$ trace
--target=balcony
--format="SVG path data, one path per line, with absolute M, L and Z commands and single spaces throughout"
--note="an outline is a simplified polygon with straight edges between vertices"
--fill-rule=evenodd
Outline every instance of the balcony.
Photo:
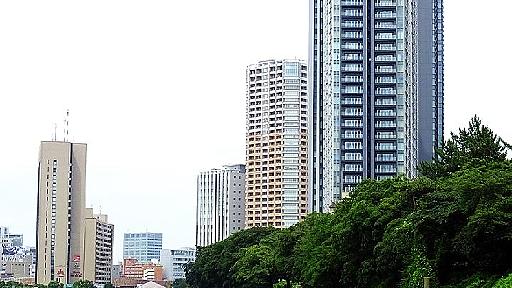
M 393 22 L 383 22 L 375 24 L 375 28 L 378 29 L 396 29 L 397 27 L 395 23 Z
M 362 105 L 362 99 L 360 98 L 346 98 L 341 101 L 342 106 L 343 105 Z
M 362 61 L 363 59 L 362 55 L 358 54 L 346 54 L 342 56 L 341 59 L 345 61 Z
M 363 82 L 363 77 L 359 76 L 346 76 L 340 79 L 344 83 L 359 83 Z
M 397 161 L 397 157 L 392 154 L 390 155 L 377 155 L 376 159 L 374 159 L 378 162 L 395 162 Z
M 361 65 L 345 65 L 341 67 L 341 70 L 345 72 L 362 72 L 363 70 L 363 66 Z
M 376 40 L 396 40 L 397 38 L 398 37 L 394 34 L 390 33 L 378 33 L 380 34 L 376 34 L 375 37 Z
M 378 77 L 375 82 L 375 83 L 382 84 L 393 84 L 397 83 L 396 78 L 392 77 Z
M 346 28 L 361 28 L 363 27 L 363 23 L 359 21 L 344 21 L 341 23 L 341 27 Z
M 385 99 L 379 99 L 375 101 L 375 105 L 378 106 L 396 106 L 397 104 L 397 102 L 393 100 Z
M 378 51 L 396 51 L 396 46 L 392 44 L 378 44 L 380 45 L 376 45 L 375 50 Z
M 395 73 L 397 72 L 396 68 L 388 66 L 377 66 L 375 71 L 377 72 L 375 73 Z
M 346 32 L 342 34 L 342 38 L 347 39 L 362 39 L 363 37 L 363 33 L 359 32 Z
M 397 115 L 395 111 L 387 110 L 378 110 L 375 114 L 375 116 L 380 117 L 395 117 Z
M 375 3 L 375 7 L 392 7 L 396 6 L 397 3 L 393 1 L 376 1 Z
M 376 128 L 396 128 L 397 126 L 395 122 L 393 121 L 377 121 L 375 125 Z
M 357 111 L 345 110 L 341 112 L 341 116 L 363 116 L 363 112 L 361 111 Z
M 380 55 L 375 57 L 375 62 L 396 62 L 396 57 L 392 55 Z
M 363 16 L 363 12 L 360 10 L 345 10 L 341 15 L 345 17 L 361 17 Z
M 348 86 L 349 87 L 344 87 L 341 91 L 342 93 L 349 94 L 359 94 L 364 93 L 364 89 L 362 87 L 358 87 Z
M 393 132 L 378 132 L 375 136 L 376 139 L 396 139 L 396 134 Z
M 395 95 L 397 91 L 393 88 L 378 88 L 375 90 L 375 94 L 382 95 Z
M 375 19 L 391 19 L 396 18 L 397 14 L 393 12 L 379 12 L 375 14 Z
M 397 148 L 397 146 L 393 144 L 379 144 L 375 146 L 375 149 L 378 151 L 395 151 Z
M 363 2 L 361 1 L 341 1 L 341 5 L 348 6 L 359 6 L 363 5 Z
M 359 50 L 363 49 L 363 44 L 359 43 L 346 43 L 342 45 L 341 44 L 341 48 L 347 50 Z

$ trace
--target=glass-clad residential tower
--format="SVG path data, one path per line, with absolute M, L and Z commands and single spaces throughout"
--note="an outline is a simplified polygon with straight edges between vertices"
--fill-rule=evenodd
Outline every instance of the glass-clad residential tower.
M 310 0 L 309 83 L 310 110 L 309 197 L 309 211 L 329 212 L 333 203 L 349 194 L 353 187 L 366 178 L 384 179 L 400 174 L 415 177 L 418 162 L 432 159 L 434 149 L 442 142 L 443 126 L 443 9 L 441 0 Z

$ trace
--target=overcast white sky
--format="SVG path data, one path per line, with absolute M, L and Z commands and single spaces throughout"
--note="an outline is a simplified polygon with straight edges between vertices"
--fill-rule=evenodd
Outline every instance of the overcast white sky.
M 62 124 L 66 109 L 70 109 L 73 141 L 88 143 L 87 205 L 108 214 L 116 229 L 115 254 L 118 261 L 122 256 L 122 236 L 124 232 L 151 231 L 164 233 L 164 248 L 194 246 L 196 176 L 198 172 L 226 164 L 243 163 L 245 156 L 245 66 L 256 61 L 272 58 L 307 58 L 308 18 L 308 0 L 287 0 L 115 1 L 0 1 L 0 192 L 0 226 L 9 226 L 13 232 L 24 233 L 26 245 L 35 245 L 38 142 L 51 139 L 54 123 Z M 499 134 L 512 143 L 510 71 L 512 65 L 510 36 L 506 36 L 512 25 L 509 21 L 512 2 L 500 0 L 465 0 L 445 0 L 446 30 L 446 133 L 464 125 L 474 113 Z

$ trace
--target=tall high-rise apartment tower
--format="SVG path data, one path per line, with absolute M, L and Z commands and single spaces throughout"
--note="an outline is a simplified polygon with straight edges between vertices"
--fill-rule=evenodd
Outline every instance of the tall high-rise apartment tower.
M 333 203 L 348 195 L 355 185 L 366 178 L 384 179 L 399 174 L 415 177 L 418 162 L 433 159 L 434 149 L 442 143 L 443 137 L 443 0 L 310 0 L 309 82 L 310 110 L 310 188 L 309 207 L 311 211 L 329 211 Z
M 110 283 L 112 282 L 112 275 L 111 275 L 113 256 L 114 225 L 109 223 L 108 222 L 108 216 L 104 214 L 94 214 L 93 209 L 87 207 L 85 217 L 85 230 L 84 253 L 84 278 L 100 285 Z
M 245 166 L 242 164 L 225 166 L 220 169 L 214 169 L 200 173 L 197 179 L 196 241 L 196 246 L 203 247 L 223 240 L 233 233 L 244 229 L 245 225 L 244 221 L 245 185 Z
M 83 276 L 83 257 L 85 198 L 86 168 L 86 154 L 87 148 L 86 144 L 80 144 L 55 141 L 51 142 L 41 142 L 39 158 L 38 181 L 37 228 L 36 251 L 37 257 L 36 284 L 48 284 L 51 280 L 66 284 L 80 280 Z
M 247 170 L 246 187 L 246 228 L 257 226 L 273 226 L 279 228 L 289 227 L 297 223 L 307 215 L 307 194 L 308 184 L 307 165 L 308 117 L 307 66 L 305 62 L 300 60 L 267 60 L 247 67 L 246 76 L 246 166 Z

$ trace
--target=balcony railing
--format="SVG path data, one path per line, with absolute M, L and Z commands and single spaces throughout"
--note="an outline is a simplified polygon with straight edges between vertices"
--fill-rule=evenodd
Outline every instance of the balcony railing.
M 363 2 L 361 1 L 341 1 L 341 5 L 352 6 L 364 5 L 363 4 Z
M 376 1 L 375 4 L 376 7 L 391 7 L 396 6 L 397 3 L 393 1 Z
M 380 12 L 375 14 L 375 19 L 383 19 L 392 18 L 396 18 L 397 14 L 395 13 L 384 12 Z

